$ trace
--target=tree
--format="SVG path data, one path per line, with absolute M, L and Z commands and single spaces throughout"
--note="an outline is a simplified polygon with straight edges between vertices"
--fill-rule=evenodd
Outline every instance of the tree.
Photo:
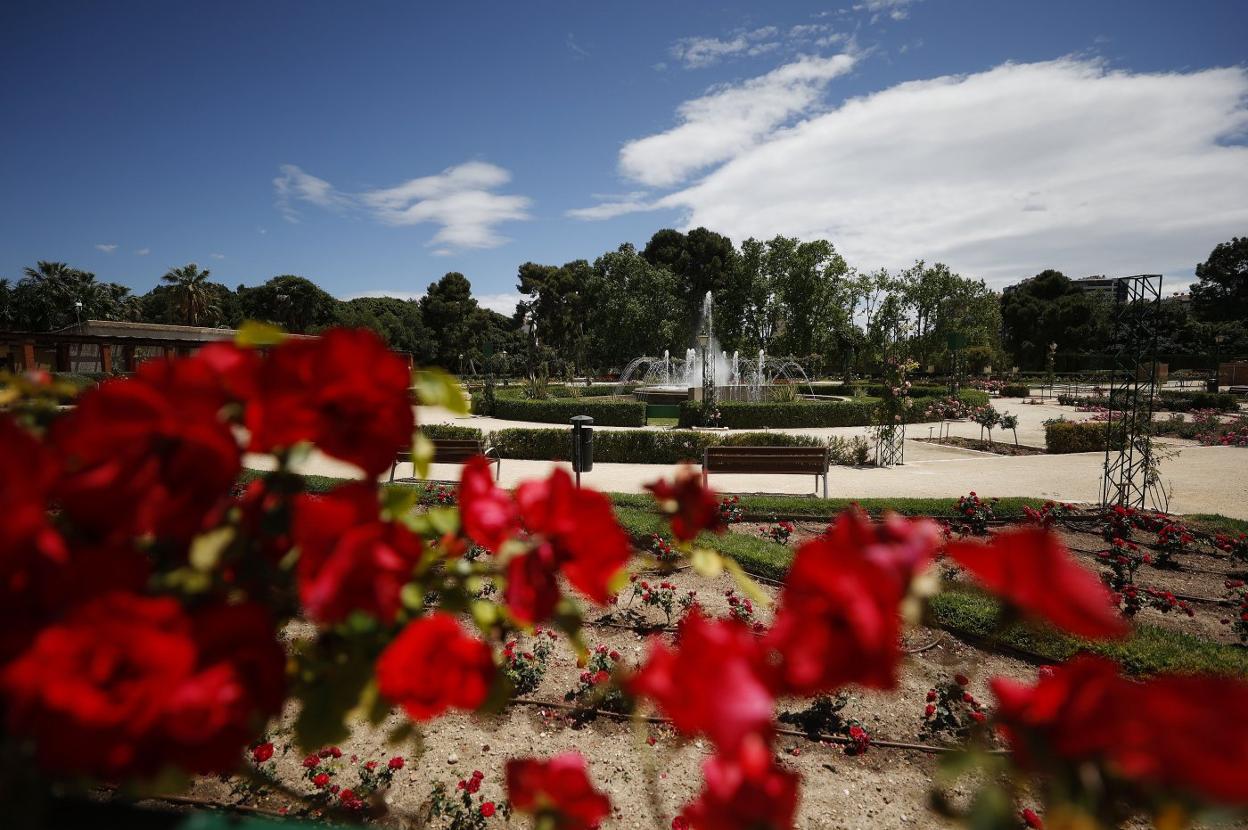
M 369 328 L 383 337 L 391 348 L 411 354 L 419 365 L 430 363 L 434 353 L 434 343 L 424 322 L 419 301 L 387 297 L 362 297 L 339 303 L 335 310 L 335 324 L 347 327 L 362 327 Z
M 536 344 L 549 348 L 554 354 L 572 362 L 574 368 L 585 364 L 588 345 L 587 319 L 597 299 L 593 294 L 593 271 L 586 260 L 576 260 L 557 267 L 529 262 L 520 266 L 518 274 L 518 291 L 534 299 L 523 302 L 523 310 Z
M 1199 318 L 1208 321 L 1248 321 L 1248 237 L 1237 237 L 1216 246 L 1205 262 L 1197 265 L 1195 271 L 1198 282 L 1191 289 L 1193 306 Z
M 133 318 L 139 307 L 127 288 L 119 284 L 98 282 L 94 274 L 73 268 L 62 262 L 39 261 L 35 267 L 26 267 L 22 279 L 11 289 L 10 300 L 12 305 L 11 322 L 16 328 L 34 330 L 56 330 L 90 319 L 116 320 Z
M 184 266 L 171 269 L 161 277 L 161 281 L 174 286 L 178 305 L 182 320 L 189 326 L 199 326 L 206 316 L 220 315 L 220 309 L 214 306 L 212 294 L 208 287 L 209 269 L 200 270 L 194 262 Z
M 588 311 L 588 358 L 590 363 L 599 367 L 622 369 L 632 359 L 643 356 L 660 356 L 665 349 L 681 351 L 677 338 L 682 326 L 675 276 L 665 267 L 653 265 L 642 257 L 631 244 L 624 243 L 615 251 L 603 254 L 593 264 L 588 294 L 595 299 Z
M 746 286 L 739 281 L 741 273 L 737 263 L 737 253 L 730 238 L 699 226 L 685 234 L 672 229 L 663 229 L 655 233 L 642 251 L 642 257 L 653 265 L 665 267 L 675 275 L 684 325 L 678 341 L 691 344 L 698 331 L 704 298 L 707 291 L 715 292 L 717 320 L 722 319 L 723 326 L 716 324 L 721 343 L 727 347 L 736 347 L 740 334 L 740 320 L 746 297 Z
M 333 323 L 337 300 L 305 277 L 290 275 L 280 275 L 272 278 L 262 285 L 254 287 L 239 286 L 237 291 L 241 313 L 244 318 L 264 321 L 278 324 L 290 332 L 301 333 L 313 332 Z
M 472 296 L 471 284 L 462 273 L 449 272 L 436 282 L 429 285 L 425 295 L 420 301 L 422 319 L 435 344 L 431 354 L 433 363 L 455 373 L 470 374 L 472 366 L 479 365 L 481 356 L 482 333 L 475 328 L 482 320 L 478 303 Z
M 1056 343 L 1059 353 L 1095 353 L 1107 347 L 1109 331 L 1108 307 L 1104 299 L 1099 293 L 1085 291 L 1060 272 L 1048 269 L 1003 293 L 1000 304 L 1005 347 L 1020 367 L 1026 369 L 1043 369 L 1049 343 Z

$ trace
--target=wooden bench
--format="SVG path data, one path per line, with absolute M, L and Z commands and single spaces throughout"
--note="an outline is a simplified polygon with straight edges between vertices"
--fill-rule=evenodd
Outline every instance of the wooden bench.
M 435 451 L 430 463 L 439 464 L 465 464 L 473 457 L 479 455 L 484 456 L 496 466 L 495 477 L 497 480 L 501 473 L 501 458 L 492 454 L 494 449 L 485 447 L 484 441 L 476 439 L 431 439 Z M 412 463 L 411 451 L 404 451 L 397 454 L 392 466 L 389 481 L 394 482 L 397 466 L 401 463 Z
M 744 474 L 809 474 L 815 476 L 815 485 L 817 491 L 820 476 L 823 480 L 823 497 L 828 498 L 828 472 L 831 452 L 825 447 L 748 447 L 720 446 L 705 448 L 702 464 L 702 479 L 705 487 L 709 473 Z

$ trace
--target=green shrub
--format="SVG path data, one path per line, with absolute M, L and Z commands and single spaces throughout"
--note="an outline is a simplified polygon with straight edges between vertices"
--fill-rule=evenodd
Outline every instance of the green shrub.
M 832 401 L 813 401 L 803 400 L 789 403 L 722 401 L 717 404 L 720 413 L 719 426 L 735 429 L 870 426 L 874 423 L 879 399 L 867 397 L 856 397 L 850 400 Z M 682 402 L 678 426 L 685 428 L 702 425 L 700 419 L 700 405 L 696 402 Z M 986 406 L 989 401 L 987 393 L 977 390 L 963 389 L 958 397 L 969 406 Z M 926 420 L 925 407 L 918 400 L 914 402 L 907 419 L 910 423 Z
M 645 403 L 630 400 L 566 399 L 526 400 L 499 397 L 495 402 L 492 414 L 496 419 L 566 424 L 572 416 L 585 415 L 592 417 L 596 425 L 615 426 L 645 426 Z M 474 396 L 474 412 L 481 414 L 476 406 L 477 396 Z
M 721 426 L 733 429 L 863 426 L 871 424 L 876 402 L 867 399 L 847 401 L 804 401 L 786 403 L 722 401 L 718 404 Z M 682 402 L 679 423 L 682 427 L 699 426 L 699 405 L 695 402 Z
M 1237 410 L 1237 403 L 1235 397 L 1228 393 L 1215 393 L 1204 391 L 1179 391 L 1160 391 L 1155 404 L 1157 409 L 1175 412 L 1186 412 L 1203 409 L 1211 409 L 1224 412 Z
M 1047 453 L 1059 454 L 1098 451 L 1103 453 L 1106 449 L 1106 423 L 1093 421 L 1081 422 L 1054 420 L 1045 423 L 1045 439 Z
M 473 427 L 452 424 L 420 424 L 419 431 L 431 439 L 476 440 L 481 440 L 485 437 L 483 431 Z
M 1008 384 L 1003 386 L 1000 392 L 1000 397 L 1017 397 L 1022 398 L 1029 397 L 1030 391 L 1030 387 L 1025 384 Z
M 699 462 L 707 446 L 825 446 L 824 442 L 812 436 L 797 436 L 780 433 L 742 433 L 727 435 L 686 430 L 658 431 L 651 430 L 639 431 L 600 430 L 594 433 L 594 462 L 601 463 L 675 464 L 685 461 Z M 491 433 L 490 443 L 501 457 L 511 459 L 570 461 L 571 443 L 569 429 L 540 429 L 512 428 Z M 866 463 L 867 447 L 865 440 L 836 438 L 831 443 L 832 464 Z

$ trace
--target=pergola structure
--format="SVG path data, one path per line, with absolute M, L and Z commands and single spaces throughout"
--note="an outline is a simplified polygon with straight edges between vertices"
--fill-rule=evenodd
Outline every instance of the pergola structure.
M 97 372 L 108 374 L 133 371 L 140 361 L 147 359 L 188 354 L 209 343 L 232 340 L 237 332 L 233 329 L 114 321 L 90 320 L 52 332 L 0 331 L 0 367 L 16 371 L 43 368 L 58 372 Z

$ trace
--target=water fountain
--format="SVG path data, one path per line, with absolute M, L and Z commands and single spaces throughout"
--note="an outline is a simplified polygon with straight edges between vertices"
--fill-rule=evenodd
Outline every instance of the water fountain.
M 766 401 L 769 387 L 790 383 L 809 384 L 809 378 L 798 363 L 780 358 L 768 357 L 763 349 L 759 350 L 757 359 L 742 358 L 736 350 L 730 356 L 721 348 L 713 329 L 712 307 L 713 295 L 708 291 L 703 300 L 702 313 L 698 328 L 700 342 L 686 349 L 684 358 L 673 358 L 669 350 L 664 351 L 662 357 L 643 356 L 634 359 L 623 369 L 616 391 L 617 395 L 630 394 L 649 403 L 672 403 L 702 397 L 704 373 L 709 372 L 714 385 L 714 395 L 718 400 Z

